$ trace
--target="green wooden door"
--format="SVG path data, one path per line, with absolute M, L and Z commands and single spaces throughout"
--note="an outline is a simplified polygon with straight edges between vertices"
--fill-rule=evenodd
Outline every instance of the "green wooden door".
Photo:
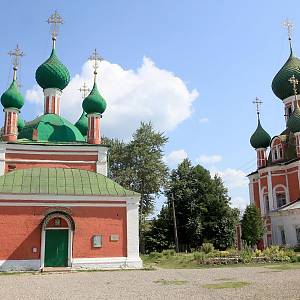
M 45 267 L 59 267 L 68 266 L 68 230 L 46 230 L 45 243 L 45 264 L 44 262 Z

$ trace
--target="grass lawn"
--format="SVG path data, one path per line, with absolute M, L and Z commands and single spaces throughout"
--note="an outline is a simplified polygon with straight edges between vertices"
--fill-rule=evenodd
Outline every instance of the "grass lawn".
M 267 268 L 273 270 L 280 271 L 291 270 L 300 269 L 300 263 L 290 263 L 288 264 L 276 264 L 265 266 Z
M 187 283 L 189 281 L 183 280 L 173 280 L 159 279 L 161 280 L 157 280 L 153 282 L 156 283 L 163 285 L 182 285 Z
M 192 269 L 209 268 L 232 267 L 265 267 L 274 270 L 280 271 L 294 269 L 300 269 L 300 262 L 292 263 L 272 263 L 268 264 L 256 263 L 249 263 L 245 264 L 241 263 L 222 265 L 211 265 L 201 264 L 195 260 L 193 254 L 187 253 L 181 253 L 177 254 L 168 256 L 163 256 L 159 258 L 148 256 L 150 255 L 142 255 L 142 259 L 144 264 L 144 268 L 149 269 L 155 268 L 170 269 Z
M 249 282 L 241 281 L 227 281 L 227 282 L 211 284 L 207 284 L 203 285 L 204 288 L 213 289 L 217 289 L 234 288 L 241 288 L 250 284 Z

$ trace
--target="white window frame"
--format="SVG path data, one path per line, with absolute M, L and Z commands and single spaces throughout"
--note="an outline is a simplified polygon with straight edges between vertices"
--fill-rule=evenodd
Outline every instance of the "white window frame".
M 289 196 L 287 188 L 282 184 L 277 184 L 273 189 L 273 205 L 274 209 L 277 209 L 283 206 L 278 206 L 277 195 L 278 194 L 285 194 L 285 203 L 284 205 L 288 204 L 290 202 L 289 200 Z M 281 189 L 278 192 L 278 190 L 280 187 Z
M 274 162 L 282 160 L 284 157 L 283 147 L 282 143 L 279 138 L 277 138 L 273 140 L 271 148 L 272 157 L 272 161 L 274 161 Z M 280 144 L 278 144 L 274 145 L 275 140 L 276 141 L 279 140 L 280 142 Z

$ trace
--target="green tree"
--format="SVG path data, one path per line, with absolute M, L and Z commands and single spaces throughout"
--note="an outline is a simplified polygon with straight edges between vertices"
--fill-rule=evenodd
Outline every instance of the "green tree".
M 141 249 L 143 252 L 143 238 L 146 225 L 146 219 L 153 211 L 156 196 L 160 194 L 167 179 L 168 170 L 163 160 L 163 148 L 168 140 L 163 133 L 157 132 L 154 129 L 151 122 L 147 123 L 142 122 L 140 126 L 133 135 L 132 139 L 128 144 L 114 139 L 104 139 L 104 142 L 110 146 L 109 165 L 109 176 L 123 186 L 141 194 L 139 217 L 140 215 L 140 239 Z
M 247 206 L 243 215 L 242 222 L 241 221 L 242 238 L 246 243 L 248 245 L 252 247 L 254 247 L 263 237 L 265 230 L 263 220 L 261 216 L 260 209 L 256 208 L 254 204 L 251 204 Z
M 213 243 L 216 248 L 224 249 L 233 244 L 235 231 L 235 227 L 238 217 L 238 211 L 230 207 L 230 199 L 221 179 L 216 176 L 212 179 L 208 170 L 199 165 L 193 166 L 187 158 L 177 168 L 171 172 L 170 178 L 166 192 L 167 201 L 170 205 L 172 195 L 174 198 L 179 244 L 181 251 L 199 247 L 204 242 L 208 241 Z M 167 214 L 159 215 L 157 221 L 153 223 L 155 227 L 159 223 L 161 231 L 169 230 L 169 234 L 164 235 L 171 238 L 169 245 L 174 244 L 173 235 L 173 218 L 169 208 L 169 213 Z
M 173 237 L 173 227 L 171 215 L 171 212 L 168 205 L 163 205 L 163 206 L 158 216 L 149 222 L 149 227 L 147 231 L 146 229 L 145 236 L 145 249 L 147 253 L 155 251 L 160 252 L 165 249 L 174 248 Z

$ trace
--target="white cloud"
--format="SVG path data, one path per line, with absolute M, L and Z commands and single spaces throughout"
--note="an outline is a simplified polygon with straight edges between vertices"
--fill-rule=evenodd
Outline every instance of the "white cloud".
M 239 209 L 241 213 L 243 213 L 246 207 L 249 203 L 249 199 L 243 198 L 245 197 L 237 196 L 236 197 L 232 197 L 231 200 L 231 206 L 234 207 L 238 208 Z
M 180 150 L 175 150 L 173 151 L 169 154 L 164 157 L 165 162 L 171 164 L 176 164 L 176 165 L 180 163 L 185 159 L 188 157 L 187 152 L 183 149 L 178 149 Z
M 208 123 L 209 121 L 209 119 L 205 117 L 199 119 L 199 123 Z
M 102 134 L 111 137 L 117 137 L 127 139 L 139 125 L 140 121 L 152 121 L 156 129 L 162 131 L 168 131 L 173 129 L 191 115 L 192 111 L 192 105 L 198 96 L 198 92 L 195 90 L 189 91 L 183 80 L 166 70 L 158 68 L 150 58 L 144 58 L 141 66 L 136 70 L 125 70 L 119 65 L 104 61 L 100 64 L 98 80 L 97 84 L 100 91 L 107 102 L 107 110 L 104 112 L 102 122 Z M 92 65 L 89 60 L 83 66 L 80 74 L 76 74 L 71 80 L 69 84 L 63 93 L 61 103 L 61 114 L 74 123 L 81 114 L 82 97 L 78 89 L 86 82 L 91 88 L 93 83 L 93 74 Z M 26 92 L 26 98 L 31 102 L 37 104 L 42 105 L 43 101 L 42 90 L 35 86 Z
M 223 180 L 225 184 L 229 189 L 245 187 L 248 185 L 248 180 L 245 173 L 242 171 L 237 169 L 227 168 L 228 169 L 221 170 L 213 169 L 210 171 L 213 177 L 216 174 L 220 176 Z
M 213 164 L 221 161 L 222 159 L 223 158 L 219 155 L 210 155 L 212 156 L 206 155 L 201 155 L 196 159 L 197 163 L 204 164 Z
M 26 91 L 26 96 L 25 96 L 28 101 L 33 103 L 36 104 L 42 105 L 43 101 L 43 92 L 41 88 L 37 85 L 33 85 L 35 86 L 31 89 Z

